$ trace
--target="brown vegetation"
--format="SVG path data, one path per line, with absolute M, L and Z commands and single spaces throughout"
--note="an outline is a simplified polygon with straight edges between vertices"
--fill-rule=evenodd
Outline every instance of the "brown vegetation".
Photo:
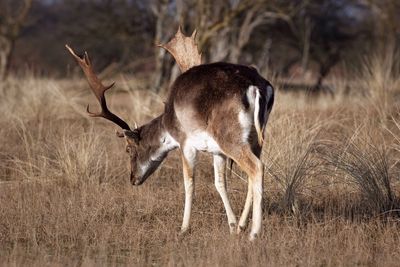
M 0 262 L 5 265 L 78 265 L 89 266 L 126 264 L 131 265 L 230 266 L 257 265 L 306 266 L 369 265 L 396 266 L 400 261 L 399 203 L 400 189 L 399 171 L 400 139 L 399 95 L 400 81 L 392 72 L 394 68 L 391 56 L 377 57 L 367 62 L 365 70 L 354 80 L 331 80 L 343 93 L 332 98 L 308 99 L 300 94 L 282 92 L 277 87 L 277 100 L 268 125 L 263 155 L 265 166 L 265 211 L 262 237 L 251 244 L 246 235 L 230 236 L 223 205 L 214 187 L 211 161 L 208 155 L 201 155 L 197 173 L 197 185 L 190 233 L 183 236 L 178 235 L 183 209 L 184 196 L 180 162 L 178 152 L 172 153 L 162 167 L 142 187 L 132 187 L 129 183 L 127 163 L 123 142 L 114 136 L 112 124 L 100 119 L 88 118 L 83 105 L 94 100 L 83 81 L 26 78 L 22 79 L 10 78 L 0 85 L 0 148 Z M 143 123 L 162 109 L 162 99 L 148 91 L 130 89 L 148 87 L 142 82 L 122 77 L 117 83 L 120 91 L 110 96 L 109 106 L 123 117 Z M 235 166 L 228 183 L 228 191 L 235 213 L 239 214 L 246 195 L 246 179 Z M 348 91 L 348 87 L 363 89 Z

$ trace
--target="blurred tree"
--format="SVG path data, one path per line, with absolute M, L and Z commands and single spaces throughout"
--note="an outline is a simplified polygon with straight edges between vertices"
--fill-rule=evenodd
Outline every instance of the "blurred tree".
M 4 79 L 8 75 L 10 64 L 10 60 L 14 47 L 16 40 L 19 36 L 25 20 L 32 5 L 32 0 L 17 1 L 7 0 L 2 0 L 0 3 L 0 79 Z
M 209 15 L 209 18 L 205 17 L 206 12 L 199 12 L 202 18 L 201 21 L 206 21 L 205 26 L 201 37 L 200 42 L 201 47 L 205 47 L 209 55 L 209 61 L 229 61 L 233 63 L 238 63 L 244 47 L 249 43 L 252 35 L 257 28 L 265 24 L 271 23 L 278 19 L 284 18 L 286 14 L 276 12 L 272 9 L 275 5 L 274 1 L 257 0 L 255 1 L 244 0 L 240 1 L 228 1 L 233 6 L 225 10 L 222 9 L 228 6 L 227 4 L 223 5 L 221 9 L 223 13 L 221 20 L 213 21 L 214 17 L 219 17 L 212 14 Z M 215 5 L 210 5 L 213 9 Z
M 0 59 L 4 67 L 2 73 L 6 73 L 10 66 L 10 53 L 5 52 L 15 45 L 18 51 L 12 58 L 11 68 L 16 69 L 23 64 L 28 66 L 37 73 L 56 75 L 63 75 L 70 58 L 65 56 L 64 44 L 69 43 L 78 50 L 85 49 L 96 55 L 96 65 L 103 76 L 118 72 L 143 72 L 153 85 L 156 92 L 170 83 L 179 72 L 170 56 L 162 49 L 158 48 L 155 44 L 168 42 L 181 24 L 184 33 L 191 34 L 194 29 L 198 28 L 197 39 L 205 62 L 224 61 L 245 64 L 257 64 L 261 71 L 270 67 L 277 73 L 284 73 L 293 66 L 309 74 L 312 69 L 317 75 L 314 90 L 319 91 L 325 78 L 336 64 L 346 60 L 356 67 L 357 59 L 379 40 L 383 43 L 390 39 L 387 35 L 399 37 L 399 0 L 223 0 L 219 1 L 201 0 L 35 0 L 30 11 L 31 0 L 0 0 Z M 22 22 L 30 9 L 29 25 Z M 16 40 L 19 33 L 22 37 Z
M 197 39 L 200 51 L 202 52 L 204 62 L 229 61 L 234 63 L 238 62 L 244 48 L 250 41 L 250 37 L 256 28 L 266 23 L 269 23 L 277 19 L 285 17 L 285 14 L 274 12 L 271 8 L 273 1 L 257 0 L 242 0 L 238 1 L 224 0 L 216 2 L 211 0 L 198 0 L 184 1 L 180 0 L 172 1 L 165 0 L 152 2 L 152 10 L 156 17 L 156 43 L 165 42 L 172 36 L 171 27 L 160 27 L 160 25 L 175 25 L 172 29 L 176 30 L 179 24 L 182 26 L 186 34 L 191 34 L 194 29 L 197 29 Z M 169 77 L 171 58 L 163 51 L 156 50 L 156 69 L 154 82 L 156 90 L 163 87 L 164 83 L 174 79 L 179 71 L 176 67 L 172 68 L 172 73 Z M 165 60 L 165 54 L 169 60 Z
M 97 65 L 105 72 L 109 73 L 123 71 L 132 67 L 132 63 L 142 59 L 146 52 L 152 49 L 151 39 L 154 33 L 153 22 L 147 9 L 148 3 L 144 0 L 68 0 L 70 1 L 61 3 L 63 11 L 60 22 L 60 31 L 71 40 L 72 43 L 78 43 L 79 46 L 96 53 L 99 61 Z M 136 58 L 139 54 L 140 58 Z
M 318 68 L 318 75 L 317 80 L 313 87 L 311 88 L 313 92 L 318 92 L 323 88 L 322 83 L 331 70 L 343 57 L 345 52 L 356 49 L 356 44 L 365 37 L 371 35 L 371 25 L 369 18 L 372 16 L 370 11 L 366 5 L 357 0 L 328 0 L 322 1 L 314 0 L 302 1 L 286 1 L 286 5 L 281 5 L 285 14 L 288 14 L 285 20 L 280 20 L 270 28 L 271 32 L 276 38 L 285 43 L 295 51 L 290 58 L 286 58 L 287 64 L 285 67 L 286 72 L 293 64 L 299 64 L 306 71 L 311 61 L 317 64 Z
M 197 39 L 200 51 L 202 51 L 204 62 L 216 61 L 223 55 L 227 54 L 223 51 L 219 51 L 215 53 L 210 52 L 210 47 L 221 47 L 225 45 L 226 36 L 222 37 L 224 31 L 230 28 L 232 21 L 250 7 L 252 1 L 248 0 L 236 1 L 224 0 L 215 2 L 211 0 L 190 0 L 186 1 L 180 0 L 172 1 L 165 0 L 161 1 L 155 1 L 151 2 L 151 9 L 155 17 L 156 26 L 155 43 L 164 43 L 168 41 L 176 31 L 179 25 L 183 28 L 186 34 L 190 34 L 197 28 Z M 154 83 L 154 87 L 157 92 L 175 78 L 179 71 L 176 67 L 171 69 L 172 58 L 158 47 L 155 51 L 156 57 L 156 65 Z M 212 38 L 219 35 L 217 40 Z M 164 25 L 175 25 L 167 27 Z
M 391 44 L 400 42 L 400 1 L 396 0 L 368 0 L 368 2 L 370 9 L 375 15 L 378 18 L 374 24 L 375 28 L 374 29 L 377 40 L 378 41 L 384 44 L 390 43 Z
M 157 46 L 159 44 L 163 44 L 168 42 L 168 38 L 173 35 L 174 27 L 165 27 L 165 25 L 169 25 L 174 24 L 174 17 L 180 16 L 171 14 L 171 10 L 170 7 L 173 3 L 169 0 L 155 0 L 149 2 L 149 6 L 151 13 L 154 17 L 154 26 L 155 30 L 153 46 L 154 46 L 155 63 L 155 67 L 153 75 L 153 90 L 157 93 L 161 90 L 163 86 L 168 80 L 170 76 L 171 67 L 172 67 L 170 62 L 166 56 L 166 51 Z M 179 14 L 179 9 L 175 12 Z

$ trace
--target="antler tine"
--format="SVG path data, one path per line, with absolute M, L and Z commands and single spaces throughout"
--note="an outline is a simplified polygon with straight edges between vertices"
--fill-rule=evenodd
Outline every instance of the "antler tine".
M 197 29 L 195 29 L 192 34 L 191 37 L 193 39 L 195 39 L 197 34 Z
M 129 125 L 123 120 L 109 110 L 106 103 L 105 92 L 109 89 L 113 87 L 115 82 L 108 86 L 104 86 L 100 80 L 94 72 L 88 53 L 85 50 L 85 54 L 81 57 L 77 55 L 70 46 L 66 45 L 67 49 L 76 60 L 82 69 L 86 77 L 90 87 L 92 91 L 95 95 L 100 104 L 101 108 L 101 112 L 97 113 L 94 113 L 89 110 L 89 105 L 87 105 L 87 111 L 91 117 L 102 117 L 113 122 L 119 126 L 123 129 L 130 130 Z

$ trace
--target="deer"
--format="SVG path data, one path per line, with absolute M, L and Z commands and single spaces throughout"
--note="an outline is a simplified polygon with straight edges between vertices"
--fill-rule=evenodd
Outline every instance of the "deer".
M 202 64 L 201 57 L 195 42 L 196 31 L 189 37 L 184 35 L 179 28 L 173 39 L 166 44 L 158 45 L 171 53 L 175 59 L 182 73 L 178 76 L 172 85 L 162 114 L 143 125 L 132 128 L 122 119 L 110 111 L 106 104 L 105 92 L 115 85 L 104 85 L 95 73 L 87 52 L 79 57 L 70 46 L 66 47 L 83 71 L 90 87 L 101 107 L 99 114 L 91 112 L 88 104 L 87 111 L 91 117 L 102 117 L 118 125 L 123 131 L 117 131 L 117 136 L 126 139 L 126 151 L 130 158 L 130 181 L 133 186 L 140 186 L 160 166 L 171 150 L 179 149 L 183 168 L 185 199 L 181 233 L 185 233 L 189 228 L 195 185 L 195 163 L 199 151 L 211 153 L 213 158 L 215 187 L 221 198 L 225 209 L 229 228 L 231 234 L 243 232 L 246 228 L 249 213 L 252 207 L 252 223 L 249 239 L 253 240 L 260 235 L 262 226 L 263 176 L 263 164 L 260 159 L 266 126 L 274 101 L 274 90 L 271 84 L 259 74 L 255 67 L 221 62 Z M 238 223 L 228 198 L 225 173 L 227 160 L 234 162 L 248 175 L 247 193 L 243 209 Z

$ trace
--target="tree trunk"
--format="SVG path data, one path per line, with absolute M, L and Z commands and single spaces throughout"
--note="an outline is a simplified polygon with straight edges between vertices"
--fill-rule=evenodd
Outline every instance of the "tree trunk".
M 338 53 L 333 53 L 328 56 L 328 57 L 324 62 L 320 63 L 319 76 L 316 83 L 312 88 L 311 93 L 316 94 L 318 94 L 322 92 L 322 91 L 326 91 L 327 92 L 333 96 L 334 92 L 329 87 L 325 87 L 325 89 L 322 85 L 323 81 L 329 73 L 334 66 L 336 65 L 340 58 L 340 54 Z
M 10 64 L 10 59 L 13 43 L 12 41 L 2 36 L 0 36 L 0 80 L 4 80 L 7 76 L 9 72 Z
M 32 6 L 32 0 L 24 0 L 18 11 L 14 17 L 11 16 L 12 12 L 8 8 L 7 4 L 1 6 L 6 10 L 5 14 L 1 14 L 0 19 L 0 79 L 3 80 L 7 77 L 10 69 L 10 61 L 14 47 L 15 41 L 19 36 L 22 25 Z
M 307 71 L 308 67 L 309 57 L 310 47 L 311 27 L 310 23 L 310 19 L 308 17 L 305 19 L 304 26 L 305 26 L 303 42 L 303 47 L 302 56 L 301 65 L 303 73 L 304 73 Z
M 270 55 L 270 51 L 272 46 L 272 42 L 271 39 L 266 39 L 263 46 L 260 56 L 258 58 L 256 65 L 258 66 L 260 73 L 265 75 L 266 73 L 269 69 Z
M 213 41 L 213 45 L 210 47 L 209 52 L 209 62 L 214 62 L 225 61 L 228 55 L 228 49 L 227 49 L 229 41 L 228 40 L 229 32 L 230 28 L 225 28 L 219 32 L 217 36 L 214 36 Z
M 155 71 L 153 75 L 153 89 L 157 94 L 161 89 L 161 88 L 165 82 L 165 50 L 160 48 L 156 46 L 154 50 L 155 56 Z M 165 27 L 166 18 L 167 16 L 168 0 L 163 0 L 156 4 L 153 8 L 153 13 L 155 14 L 156 18 L 155 44 L 165 43 L 163 31 L 163 27 Z

